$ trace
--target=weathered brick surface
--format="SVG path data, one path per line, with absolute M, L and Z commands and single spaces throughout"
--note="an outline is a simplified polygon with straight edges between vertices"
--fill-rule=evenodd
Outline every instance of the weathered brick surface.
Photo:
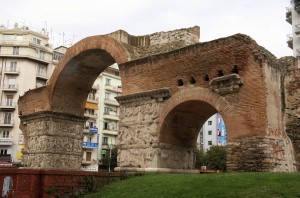
M 107 173 L 100 173 L 81 171 L 66 171 L 44 170 L 18 169 L 0 169 L 0 185 L 2 189 L 3 183 L 5 177 L 8 176 L 12 177 L 13 185 L 9 192 L 9 197 L 26 198 L 41 198 L 64 197 L 71 197 L 75 195 L 80 191 L 86 190 L 92 186 L 99 187 L 103 185 L 112 179 L 116 178 L 120 178 L 125 175 L 121 172 Z

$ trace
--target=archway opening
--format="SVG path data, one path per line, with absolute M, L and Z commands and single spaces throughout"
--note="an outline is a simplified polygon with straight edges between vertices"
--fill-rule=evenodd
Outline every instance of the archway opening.
M 185 151 L 190 152 L 192 147 L 194 152 L 199 148 L 199 143 L 196 142 L 199 138 L 200 130 L 206 122 L 210 125 L 209 130 L 206 130 L 207 135 L 210 139 L 205 140 L 207 144 L 211 144 L 208 146 L 217 145 L 226 145 L 226 131 L 224 122 L 220 114 L 216 108 L 210 104 L 206 102 L 198 100 L 192 100 L 181 103 L 173 108 L 168 114 L 165 119 L 162 126 L 159 137 L 159 142 L 164 144 L 173 145 L 169 147 L 173 149 L 173 146 L 180 147 Z M 188 163 L 186 166 L 187 161 L 178 162 L 177 168 L 195 168 L 195 155 L 190 154 L 188 158 L 191 158 Z M 165 162 L 162 162 L 161 165 L 166 164 Z M 202 143 L 204 141 L 202 138 Z

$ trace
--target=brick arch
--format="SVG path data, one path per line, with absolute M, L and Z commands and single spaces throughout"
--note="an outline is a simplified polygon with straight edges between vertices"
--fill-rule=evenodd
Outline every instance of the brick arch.
M 49 94 L 50 110 L 57 112 L 62 112 L 82 116 L 87 96 L 91 87 L 96 79 L 103 70 L 114 63 L 120 64 L 131 60 L 130 54 L 128 53 L 123 44 L 112 38 L 106 35 L 102 35 L 98 36 L 94 36 L 86 38 L 82 40 L 70 48 L 69 49 L 58 65 L 49 81 L 48 90 Z
M 181 146 L 190 147 L 195 147 L 198 134 L 201 127 L 209 117 L 218 112 L 222 115 L 223 118 L 226 125 L 228 136 L 231 138 L 242 135 L 242 133 L 237 133 L 237 127 L 235 122 L 234 122 L 236 114 L 235 113 L 232 106 L 229 102 L 208 90 L 203 88 L 198 87 L 183 90 L 174 94 L 162 107 L 163 110 L 160 114 L 160 118 L 162 121 L 158 127 L 158 132 L 159 142 L 162 143 L 173 144 Z M 180 123 L 178 123 L 179 128 L 176 128 L 176 121 Z M 181 135 L 177 133 L 181 131 Z

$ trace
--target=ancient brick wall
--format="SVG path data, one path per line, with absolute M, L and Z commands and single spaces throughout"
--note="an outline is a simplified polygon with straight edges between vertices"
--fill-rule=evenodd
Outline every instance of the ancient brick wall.
M 3 183 L 5 178 L 11 178 L 11 188 L 6 192 L 7 197 L 12 198 L 42 198 L 65 197 L 81 197 L 85 194 L 83 193 L 101 186 L 105 184 L 111 180 L 115 178 L 120 178 L 125 175 L 121 172 L 109 173 L 100 173 L 81 171 L 60 171 L 42 170 L 20 169 L 0 169 L 0 186 L 3 193 Z

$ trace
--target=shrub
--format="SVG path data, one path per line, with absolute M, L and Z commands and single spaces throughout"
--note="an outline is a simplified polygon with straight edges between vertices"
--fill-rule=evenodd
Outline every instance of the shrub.
M 211 146 L 210 149 L 205 152 L 202 150 L 198 150 L 196 153 L 196 167 L 206 166 L 209 169 L 219 170 L 226 171 L 226 147 L 220 146 Z
M 112 171 L 113 169 L 114 171 L 114 169 L 117 165 L 117 148 L 113 148 L 111 151 L 111 159 L 110 156 L 110 151 L 109 149 L 102 161 L 103 165 L 107 168 L 110 167 Z

